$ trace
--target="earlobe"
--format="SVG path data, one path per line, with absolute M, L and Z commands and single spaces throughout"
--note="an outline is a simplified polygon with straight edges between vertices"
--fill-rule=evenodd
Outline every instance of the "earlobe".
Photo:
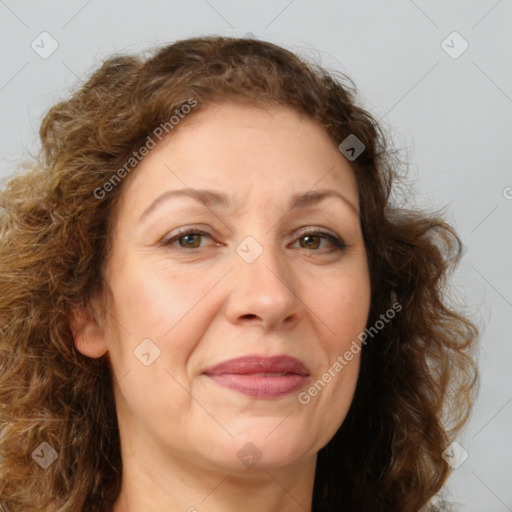
M 105 324 L 103 318 L 99 315 L 95 309 L 91 307 L 74 309 L 70 318 L 70 326 L 73 336 L 75 345 L 78 351 L 87 356 L 93 358 L 98 358 L 103 356 L 107 351 L 107 346 L 105 342 Z

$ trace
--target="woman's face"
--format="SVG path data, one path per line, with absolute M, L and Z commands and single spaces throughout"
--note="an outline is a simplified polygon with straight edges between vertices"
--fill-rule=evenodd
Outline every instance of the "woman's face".
M 351 167 L 319 124 L 284 107 L 261 108 L 228 103 L 210 106 L 186 119 L 169 138 L 150 151 L 126 182 L 116 214 L 112 251 L 104 273 L 111 296 L 106 323 L 76 339 L 80 351 L 96 358 L 107 351 L 112 364 L 123 454 L 131 450 L 151 462 L 159 458 L 203 468 L 239 469 L 280 467 L 310 459 L 329 441 L 344 420 L 354 394 L 361 359 L 353 343 L 366 326 L 370 300 L 369 272 L 359 218 L 358 190 Z M 350 348 L 354 358 L 339 362 Z M 240 357 L 248 360 L 217 367 Z M 180 234 L 185 228 L 193 234 Z

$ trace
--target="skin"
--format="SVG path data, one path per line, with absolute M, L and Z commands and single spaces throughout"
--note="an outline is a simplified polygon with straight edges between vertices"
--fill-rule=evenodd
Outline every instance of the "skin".
M 254 107 L 232 102 L 208 106 L 190 116 L 165 140 L 149 153 L 125 183 L 115 218 L 112 251 L 105 268 L 106 292 L 92 303 L 91 313 L 76 311 L 71 322 L 77 348 L 88 357 L 108 356 L 113 367 L 123 460 L 122 488 L 114 512 L 157 511 L 310 511 L 317 454 L 341 426 L 353 398 L 360 365 L 359 353 L 306 404 L 299 403 L 298 394 L 316 382 L 351 345 L 366 325 L 370 303 L 370 284 L 365 248 L 359 220 L 358 190 L 352 168 L 320 124 L 286 107 Z M 253 354 L 268 356 L 287 354 L 302 360 L 310 370 L 308 385 L 281 398 L 254 398 L 221 386 L 202 373 L 207 367 L 236 357 Z M 213 189 L 227 193 L 232 200 L 229 208 L 209 207 L 186 196 L 163 201 L 140 222 L 141 213 L 164 191 L 189 187 Z M 326 188 L 339 192 L 347 202 L 331 197 L 307 208 L 290 210 L 288 205 L 291 194 Z M 250 264 L 234 250 L 248 235 L 255 239 L 264 252 Z M 326 239 L 300 235 L 300 227 L 319 228 L 342 238 L 347 247 L 340 251 Z M 148 367 L 133 352 L 148 337 L 161 353 Z M 183 226 L 207 231 L 211 236 L 186 236 L 165 247 L 160 242 Z M 236 455 L 244 448 L 262 457 L 251 468 Z M 153 358 L 156 348 L 147 348 Z

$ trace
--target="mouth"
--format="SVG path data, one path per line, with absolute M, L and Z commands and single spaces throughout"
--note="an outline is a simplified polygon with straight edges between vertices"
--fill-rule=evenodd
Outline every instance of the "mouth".
M 269 399 L 282 397 L 297 390 L 305 385 L 310 375 L 309 370 L 303 362 L 295 358 L 288 356 L 265 357 L 257 356 L 245 356 L 223 362 L 202 372 L 208 377 L 221 386 L 237 391 L 251 397 Z

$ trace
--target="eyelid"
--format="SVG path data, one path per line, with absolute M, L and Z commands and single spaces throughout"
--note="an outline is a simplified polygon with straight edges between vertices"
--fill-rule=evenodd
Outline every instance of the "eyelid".
M 328 234 L 334 237 L 338 238 L 342 238 L 334 232 L 330 230 L 327 228 L 315 226 L 303 226 L 303 227 L 297 229 L 295 236 L 300 236 L 304 234 L 316 233 L 324 235 Z

